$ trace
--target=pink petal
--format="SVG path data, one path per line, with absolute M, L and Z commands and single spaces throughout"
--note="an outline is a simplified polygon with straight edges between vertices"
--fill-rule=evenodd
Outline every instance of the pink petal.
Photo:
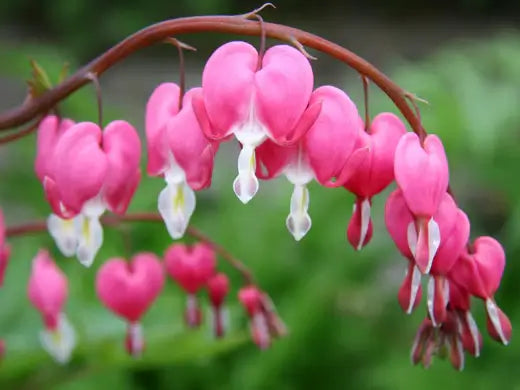
M 186 175 L 188 183 L 192 189 L 199 190 L 210 186 L 215 156 L 218 148 L 218 143 L 208 140 L 202 131 L 192 107 L 192 100 L 195 95 L 201 97 L 203 93 L 201 88 L 194 88 L 187 92 L 184 97 L 182 110 L 174 117 L 170 118 L 167 124 L 167 140 L 169 148 L 175 160 L 182 168 Z
M 279 143 L 286 142 L 291 138 L 295 138 L 292 131 L 298 124 L 308 105 L 312 105 L 314 101 L 309 102 L 314 82 L 312 69 L 307 58 L 295 48 L 287 45 L 276 45 L 267 50 L 263 58 L 262 67 L 255 75 L 255 105 L 260 120 L 269 130 L 271 139 Z
M 377 194 L 387 187 L 394 179 L 394 160 L 396 147 L 400 139 L 406 132 L 406 128 L 402 121 L 395 115 L 391 113 L 381 113 L 373 119 L 367 133 L 360 131 L 361 144 L 368 147 L 369 151 L 369 155 L 364 161 L 356 170 L 356 173 L 343 185 L 348 189 L 359 196 L 369 197 Z
M 421 274 L 413 262 L 409 262 L 407 272 L 398 292 L 398 301 L 403 311 L 407 314 L 411 314 L 420 303 L 422 298 Z
M 202 126 L 208 137 L 214 139 L 222 139 L 231 133 L 234 125 L 242 122 L 247 118 L 255 89 L 254 80 L 258 56 L 256 49 L 248 43 L 235 41 L 226 44 L 218 48 L 210 57 L 204 68 L 202 82 L 204 101 L 202 107 L 198 101 L 196 112 L 201 114 L 203 106 L 211 123 L 211 126 Z M 199 121 L 205 119 L 199 117 Z
M 139 137 L 135 129 L 129 123 L 119 120 L 110 123 L 105 129 L 103 136 L 103 148 L 107 158 L 108 166 L 104 183 L 103 192 L 104 198 L 110 210 L 115 213 L 120 214 L 124 214 L 140 181 L 140 165 L 141 145 Z
M 256 172 L 257 177 L 266 180 L 272 179 L 282 173 L 283 169 L 291 162 L 295 159 L 299 149 L 299 145 L 289 146 L 286 147 L 280 146 L 268 139 L 262 143 L 259 147 L 255 149 L 256 161 L 257 165 Z
M 318 181 L 322 184 L 326 183 L 337 177 L 354 150 L 359 133 L 362 129 L 356 106 L 344 92 L 332 86 L 325 86 L 317 89 L 313 92 L 309 104 L 322 101 L 321 111 L 316 121 L 306 134 L 304 139 L 305 149 L 308 155 L 310 164 Z
M 385 206 L 385 222 L 388 232 L 399 250 L 403 256 L 412 261 L 413 261 L 413 256 L 408 243 L 407 232 L 409 224 L 414 222 L 413 217 L 406 203 L 401 190 L 397 189 L 390 194 Z
M 162 83 L 154 90 L 147 103 L 146 109 L 145 128 L 147 143 L 147 152 L 148 158 L 147 171 L 149 175 L 155 176 L 160 174 L 164 169 L 168 161 L 168 157 L 167 144 L 165 138 L 165 128 L 167 121 L 178 113 L 179 107 L 180 90 L 177 84 L 173 83 Z
M 74 122 L 69 119 L 60 119 L 59 117 L 52 115 L 47 115 L 40 123 L 38 127 L 37 140 L 37 148 L 35 164 L 35 171 L 40 181 L 43 181 L 44 177 L 53 174 L 52 170 L 52 161 L 55 148 L 60 136 L 69 128 L 73 126 Z
M 66 208 L 78 213 L 86 201 L 96 196 L 100 191 L 103 184 L 108 166 L 107 158 L 100 146 L 102 135 L 101 131 L 96 124 L 88 122 L 82 122 L 71 127 L 60 139 L 55 152 L 55 181 L 59 191 L 60 198 Z
M 420 143 L 418 136 L 414 133 L 406 133 L 400 140 L 397 146 L 395 154 L 394 171 L 396 180 L 403 193 L 410 210 L 417 216 L 424 217 L 430 217 L 436 213 L 443 196 L 447 189 L 449 178 L 448 165 L 443 146 L 439 138 L 434 135 L 427 136 L 423 148 Z
M 55 329 L 57 325 L 58 317 L 67 298 L 68 290 L 67 278 L 55 264 L 48 252 L 44 250 L 40 250 L 33 261 L 31 273 L 28 285 L 28 297 L 31 303 L 41 314 L 46 326 L 50 329 Z
M 350 244 L 357 250 L 361 250 L 361 248 L 368 244 L 372 237 L 373 231 L 372 221 L 370 215 L 370 208 L 371 203 L 370 199 L 357 197 L 354 206 L 354 211 L 347 228 L 347 238 Z
M 105 262 L 98 272 L 96 279 L 96 289 L 98 296 L 105 306 L 118 315 L 123 317 L 130 322 L 137 322 L 153 303 L 162 289 L 164 282 L 164 275 L 162 266 L 158 258 L 153 253 L 141 253 L 133 257 L 130 263 L 121 258 L 112 258 Z

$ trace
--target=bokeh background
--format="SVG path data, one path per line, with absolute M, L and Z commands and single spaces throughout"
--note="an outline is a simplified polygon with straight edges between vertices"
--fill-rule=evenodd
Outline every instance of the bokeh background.
M 148 348 L 139 362 L 127 357 L 122 349 L 125 323 L 108 312 L 96 298 L 93 283 L 97 268 L 109 257 L 148 250 L 161 254 L 172 243 L 163 225 L 140 223 L 105 229 L 105 243 L 92 269 L 85 269 L 75 260 L 62 257 L 47 234 L 10 240 L 13 255 L 0 296 L 0 336 L 8 342 L 8 353 L 0 365 L 0 389 L 412 389 L 520 389 L 520 348 L 515 331 L 511 345 L 506 348 L 492 341 L 485 332 L 485 319 L 481 302 L 474 301 L 475 314 L 486 342 L 480 358 L 467 357 L 465 372 L 455 372 L 447 361 L 437 358 L 429 370 L 410 365 L 409 352 L 416 329 L 425 315 L 424 305 L 411 316 L 403 315 L 395 299 L 405 266 L 384 229 L 382 212 L 387 192 L 374 199 L 374 238 L 368 247 L 358 254 L 346 243 L 345 230 L 354 198 L 342 189 L 332 190 L 310 185 L 313 228 L 303 241 L 296 244 L 284 227 L 292 187 L 283 178 L 261 185 L 260 193 L 245 207 L 235 197 L 230 187 L 236 171 L 237 144 L 231 143 L 220 149 L 212 188 L 199 194 L 193 222 L 251 267 L 262 287 L 272 296 L 291 333 L 267 351 L 258 351 L 249 339 L 246 319 L 235 298 L 241 280 L 225 263 L 218 266 L 232 277 L 233 287 L 229 300 L 229 335 L 222 341 L 213 341 L 208 323 L 198 331 L 186 331 L 182 321 L 184 295 L 171 281 L 143 320 Z M 496 299 L 517 329 L 520 324 L 519 286 L 520 280 L 520 183 L 517 176 L 520 163 L 520 4 L 517 0 L 387 1 L 331 1 L 309 2 L 277 0 L 278 10 L 265 10 L 263 18 L 307 29 L 348 47 L 380 67 L 406 89 L 430 101 L 421 107 L 425 128 L 443 137 L 451 166 L 451 184 L 459 202 L 472 220 L 472 238 L 486 233 L 500 239 L 507 251 L 506 273 Z M 63 62 L 69 62 L 73 70 L 129 34 L 149 24 L 172 17 L 205 14 L 245 13 L 261 4 L 248 0 L 124 0 L 1 0 L 0 5 L 0 110 L 11 108 L 25 99 L 25 80 L 30 76 L 29 59 L 35 59 L 56 79 Z M 66 309 L 79 334 L 80 343 L 70 364 L 61 368 L 39 347 L 40 318 L 25 296 L 32 258 L 40 247 L 47 247 L 70 279 L 70 296 Z M 146 99 L 159 82 L 178 80 L 177 50 L 167 45 L 158 45 L 135 54 L 101 77 L 106 119 L 126 118 L 142 132 Z M 35 135 L 0 149 L 0 202 L 9 225 L 45 216 L 50 212 L 33 171 Z M 319 58 L 313 63 L 317 84 L 331 83 L 347 91 L 362 106 L 362 86 L 355 72 L 319 53 L 311 52 Z M 199 51 L 187 54 L 188 86 L 198 86 L 204 61 L 219 44 L 238 37 L 210 34 L 181 37 Z M 77 120 L 97 120 L 94 90 L 87 86 L 60 105 L 62 113 Z M 129 209 L 133 211 L 154 210 L 162 179 L 145 177 Z M 370 91 L 371 115 L 383 110 L 396 111 L 387 98 L 373 86 Z

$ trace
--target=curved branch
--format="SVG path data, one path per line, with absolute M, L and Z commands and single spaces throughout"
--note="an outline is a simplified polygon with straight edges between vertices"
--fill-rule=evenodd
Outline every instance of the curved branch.
M 87 74 L 94 73 L 99 76 L 108 69 L 134 52 L 163 40 L 168 37 L 181 34 L 205 32 L 216 32 L 258 36 L 263 32 L 260 23 L 247 19 L 243 16 L 201 16 L 173 19 L 158 23 L 145 28 L 128 37 L 82 68 L 66 80 L 46 93 L 0 115 L 0 130 L 4 130 L 21 125 L 36 117 L 40 113 L 48 111 L 59 102 L 90 81 Z M 290 43 L 296 41 L 303 45 L 325 53 L 345 63 L 370 80 L 387 94 L 409 123 L 415 133 L 424 138 L 426 134 L 419 119 L 409 105 L 406 98 L 407 92 L 400 87 L 367 61 L 345 48 L 311 33 L 295 28 L 273 23 L 266 23 L 262 25 L 266 36 Z
M 190 225 L 187 229 L 186 234 L 194 238 L 211 246 L 215 252 L 234 268 L 242 275 L 245 284 L 255 284 L 254 278 L 251 272 L 240 260 L 235 257 L 226 249 L 214 241 L 204 233 L 195 227 Z M 131 213 L 121 216 L 109 215 L 102 217 L 101 221 L 104 226 L 116 226 L 122 223 L 131 222 L 163 222 L 161 215 L 154 213 L 146 213 Z M 15 226 L 7 227 L 5 236 L 10 237 L 15 237 L 29 234 L 45 232 L 47 231 L 46 221 L 42 220 L 38 220 Z

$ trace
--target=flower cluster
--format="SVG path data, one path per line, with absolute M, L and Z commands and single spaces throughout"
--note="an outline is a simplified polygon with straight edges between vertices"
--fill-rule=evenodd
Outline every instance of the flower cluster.
M 416 364 L 421 361 L 425 367 L 429 365 L 433 354 L 447 348 L 453 366 L 461 370 L 464 365 L 464 350 L 475 356 L 479 356 L 482 338 L 470 311 L 470 295 L 485 300 L 487 315 L 487 328 L 492 338 L 507 345 L 511 337 L 511 322 L 496 304 L 493 297 L 499 286 L 505 264 L 505 253 L 499 242 L 490 237 L 480 237 L 470 244 L 470 222 L 448 191 L 448 164 L 444 149 L 439 138 L 434 135 L 427 136 L 422 142 L 417 135 L 410 133 L 402 137 L 397 147 L 394 161 L 395 176 L 398 187 L 387 200 L 385 212 L 386 226 L 399 251 L 408 261 L 407 272 L 398 294 L 400 306 L 407 313 L 411 313 L 419 303 L 422 294 L 421 279 L 423 275 L 427 277 L 427 317 L 419 329 L 412 351 L 412 361 Z
M 172 239 L 181 239 L 186 232 L 196 204 L 195 192 L 210 187 L 215 159 L 220 144 L 234 138 L 239 142 L 238 173 L 232 187 L 240 201 L 247 204 L 259 190 L 259 179 L 268 180 L 283 175 L 293 186 L 286 226 L 297 242 L 311 229 L 308 184 L 313 180 L 326 187 L 342 187 L 356 196 L 353 213 L 346 230 L 347 240 L 359 251 L 373 238 L 371 207 L 373 198 L 396 180 L 397 187 L 386 200 L 385 219 L 388 232 L 406 261 L 407 272 L 398 294 L 399 305 L 409 314 L 421 303 L 423 278 L 427 279 L 427 317 L 420 326 L 412 351 L 412 362 L 429 366 L 433 355 L 447 347 L 452 363 L 459 370 L 464 366 L 464 350 L 477 357 L 483 341 L 469 307 L 471 295 L 485 301 L 488 331 L 493 338 L 507 345 L 511 337 L 511 322 L 494 301 L 506 262 L 503 247 L 491 237 L 479 237 L 471 244 L 469 219 L 450 194 L 448 164 L 443 146 L 438 136 L 410 133 L 395 114 L 381 113 L 370 120 L 368 114 L 363 121 L 356 106 L 344 91 L 332 86 L 315 87 L 312 67 L 302 52 L 288 45 L 273 46 L 264 53 L 244 42 L 230 42 L 217 49 L 205 64 L 201 86 L 186 91 L 175 83 L 163 83 L 154 90 L 146 105 L 147 174 L 165 179 L 165 188 L 158 194 L 158 210 Z M 127 121 L 113 121 L 103 129 L 92 122 L 79 122 L 49 114 L 39 125 L 35 169 L 53 213 L 47 219 L 47 228 L 64 256 L 76 256 L 82 265 L 90 266 L 102 244 L 103 230 L 100 219 L 106 210 L 123 216 L 140 182 L 141 143 L 137 132 Z M 231 286 L 227 276 L 216 271 L 217 258 L 213 244 L 202 242 L 194 245 L 172 244 L 161 259 L 152 253 L 137 253 L 129 262 L 122 258 L 110 258 L 100 267 L 96 280 L 97 295 L 107 308 L 127 321 L 126 349 L 133 356 L 140 356 L 146 347 L 140 320 L 161 293 L 167 273 L 187 295 L 184 318 L 189 327 L 198 327 L 204 320 L 198 295 L 205 289 L 210 300 L 214 335 L 222 338 L 226 329 L 224 302 Z M 68 360 L 75 343 L 75 334 L 63 311 L 67 293 L 67 280 L 44 249 L 35 257 L 27 293 L 31 302 L 41 314 L 46 330 L 40 335 L 44 347 L 61 363 Z M 269 347 L 273 338 L 287 333 L 268 295 L 248 278 L 237 295 L 249 318 L 252 339 L 260 349 Z M 0 286 L 9 255 L 2 217 L 0 213 Z

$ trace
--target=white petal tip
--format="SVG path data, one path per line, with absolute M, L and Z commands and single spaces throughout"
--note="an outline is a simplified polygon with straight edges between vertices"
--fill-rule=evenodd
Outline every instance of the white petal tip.
M 57 329 L 53 331 L 45 330 L 40 332 L 40 339 L 42 346 L 54 359 L 58 364 L 65 364 L 69 362 L 72 355 L 72 352 L 76 344 L 76 338 L 74 329 L 67 319 L 65 315 L 61 314 L 58 321 L 58 325 Z

